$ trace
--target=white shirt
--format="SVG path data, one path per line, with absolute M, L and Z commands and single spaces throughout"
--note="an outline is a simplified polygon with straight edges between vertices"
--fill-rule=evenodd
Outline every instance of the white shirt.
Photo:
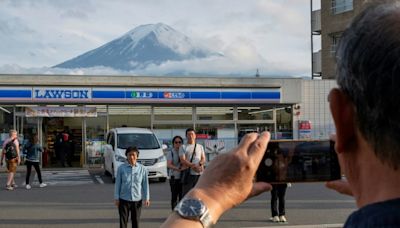
M 185 155 L 186 161 L 190 162 L 193 152 L 195 144 L 186 144 L 182 146 L 180 151 L 179 152 L 179 156 Z M 205 154 L 203 146 L 199 144 L 196 144 L 196 150 L 195 154 L 191 163 L 199 165 L 198 164 L 200 163 L 202 155 L 203 156 L 205 157 Z M 200 175 L 203 173 L 198 173 L 191 169 L 191 175 Z

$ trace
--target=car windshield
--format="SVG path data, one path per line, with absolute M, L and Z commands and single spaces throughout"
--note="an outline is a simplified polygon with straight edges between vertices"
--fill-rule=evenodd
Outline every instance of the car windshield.
M 153 134 L 137 133 L 129 133 L 125 134 L 118 134 L 118 143 L 117 147 L 121 149 L 125 149 L 129 147 L 130 146 L 135 146 L 139 149 L 156 149 L 160 148 L 160 146 L 156 138 Z

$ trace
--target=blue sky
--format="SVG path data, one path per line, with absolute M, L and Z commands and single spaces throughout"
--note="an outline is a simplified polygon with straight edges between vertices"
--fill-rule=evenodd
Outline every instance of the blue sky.
M 1 0 L 0 5 L 0 73 L 97 74 L 127 74 L 115 70 L 102 68 L 69 70 L 57 70 L 50 67 L 89 51 L 123 35 L 130 30 L 142 24 L 165 23 L 200 43 L 223 53 L 227 57 L 217 61 L 209 59 L 185 62 L 174 62 L 147 69 L 143 74 L 156 75 L 169 70 L 186 69 L 199 73 L 204 72 L 211 74 L 238 74 L 253 76 L 258 68 L 261 75 L 276 76 L 310 76 L 310 0 L 162 0 L 111 0 Z M 314 9 L 319 8 L 319 0 L 314 0 Z

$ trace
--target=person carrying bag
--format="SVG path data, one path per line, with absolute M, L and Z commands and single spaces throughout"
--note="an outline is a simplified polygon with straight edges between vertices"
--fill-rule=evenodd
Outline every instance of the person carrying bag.
M 184 184 L 188 184 L 189 182 L 191 168 L 189 167 L 185 169 L 181 172 L 181 183 Z M 196 152 L 195 149 L 196 151 L 196 145 L 198 144 L 195 144 L 194 148 L 190 161 L 191 164 L 193 160 L 193 158 Z
M 198 180 L 204 169 L 205 159 L 205 154 L 204 149 L 202 145 L 196 143 L 196 134 L 194 129 L 190 128 L 186 130 L 187 145 L 183 146 L 182 145 L 182 149 L 179 154 L 181 163 L 183 166 L 188 167 L 187 169 L 182 171 L 181 175 L 182 187 L 183 196 L 193 188 L 196 184 Z

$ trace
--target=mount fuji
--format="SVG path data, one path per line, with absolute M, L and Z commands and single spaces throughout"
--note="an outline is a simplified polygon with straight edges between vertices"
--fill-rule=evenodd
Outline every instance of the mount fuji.
M 76 57 L 54 66 L 54 68 L 86 68 L 98 66 L 110 67 L 114 69 L 127 71 L 146 68 L 150 64 L 159 65 L 168 61 L 179 61 L 204 58 L 215 56 L 222 56 L 221 54 L 195 44 L 190 38 L 167 25 L 162 23 L 150 24 L 138 26 L 124 35 L 101 46 Z

